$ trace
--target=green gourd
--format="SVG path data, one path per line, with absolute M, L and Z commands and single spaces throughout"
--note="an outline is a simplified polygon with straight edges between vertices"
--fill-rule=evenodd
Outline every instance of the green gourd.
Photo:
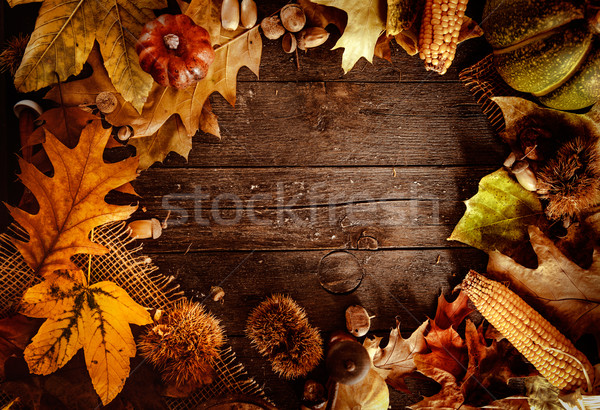
M 509 86 L 519 91 L 533 94 L 543 104 L 549 107 L 562 110 L 577 110 L 590 106 L 600 99 L 600 63 L 599 6 L 594 0 L 487 0 L 484 9 L 482 23 L 486 38 L 494 50 L 494 63 L 498 72 Z

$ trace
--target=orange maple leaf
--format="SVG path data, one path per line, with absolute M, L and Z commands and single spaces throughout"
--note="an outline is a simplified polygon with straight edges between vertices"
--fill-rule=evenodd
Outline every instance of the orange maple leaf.
M 93 121 L 85 128 L 76 147 L 71 149 L 62 144 L 52 133 L 46 131 L 46 138 L 43 147 L 54 168 L 54 175 L 50 177 L 42 173 L 33 165 L 22 159 L 18 159 L 21 170 L 19 177 L 24 184 L 34 194 L 39 206 L 39 211 L 35 214 L 31 214 L 19 208 L 6 205 L 15 221 L 28 233 L 29 241 L 13 239 L 13 243 L 21 253 L 30 267 L 43 277 L 59 269 L 78 269 L 69 259 L 77 253 L 102 254 L 108 251 L 105 247 L 93 242 L 88 238 L 93 228 L 108 222 L 126 219 L 136 210 L 137 206 L 119 206 L 106 203 L 104 198 L 112 190 L 118 188 L 136 178 L 137 158 L 132 158 L 116 163 L 105 163 L 103 159 L 104 149 L 110 136 L 110 129 L 104 129 L 99 121 Z

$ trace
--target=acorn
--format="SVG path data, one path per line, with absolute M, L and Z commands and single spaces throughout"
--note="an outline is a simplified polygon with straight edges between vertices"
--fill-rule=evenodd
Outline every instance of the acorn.
M 238 0 L 223 0 L 221 8 L 221 21 L 222 27 L 226 30 L 233 31 L 237 29 L 239 25 L 240 17 L 240 5 Z
M 365 378 L 371 367 L 371 359 L 366 349 L 359 342 L 351 340 L 340 340 L 331 343 L 327 353 L 326 362 L 326 367 L 330 378 L 336 382 L 347 385 L 352 385 L 358 383 Z
M 347 308 L 345 313 L 346 325 L 347 329 L 350 333 L 356 337 L 361 337 L 367 334 L 370 328 L 370 321 L 373 316 L 369 316 L 368 312 L 360 305 L 354 305 Z
M 535 175 L 529 166 L 528 162 L 524 160 L 514 162 L 512 166 L 511 170 L 516 177 L 518 182 L 520 183 L 522 187 L 529 191 L 536 191 L 537 187 L 537 181 Z
M 296 50 L 297 44 L 296 38 L 294 34 L 289 32 L 285 33 L 282 39 L 282 47 L 284 52 L 287 53 L 292 53 Z
M 257 18 L 257 6 L 254 0 L 242 0 L 241 5 L 241 10 L 240 14 L 241 18 L 241 23 L 244 28 L 248 29 L 252 28 L 256 24 Z
M 160 237 L 162 233 L 162 228 L 160 223 L 157 218 L 153 218 L 148 220 L 139 220 L 133 221 L 128 224 L 129 234 L 133 239 L 156 239 Z
M 285 29 L 281 23 L 279 16 L 276 15 L 264 18 L 261 22 L 261 28 L 265 37 L 271 40 L 276 40 L 283 36 L 285 32 Z
M 317 366 L 323 356 L 322 339 L 318 330 L 309 324 L 305 311 L 290 297 L 279 294 L 275 294 L 260 303 L 251 313 L 247 320 L 246 333 L 256 349 L 270 361 L 274 372 L 285 379 L 293 379 L 305 376 Z
M 117 97 L 111 92 L 104 91 L 97 94 L 95 101 L 97 107 L 100 111 L 105 114 L 109 114 L 113 112 L 117 108 L 118 102 Z
M 163 380 L 168 384 L 175 384 L 178 388 L 190 385 L 198 387 L 212 382 L 216 374 L 213 368 L 215 361 L 219 358 L 221 349 L 225 342 L 224 332 L 216 318 L 204 310 L 203 306 L 197 303 L 193 303 L 186 299 L 178 303 L 169 311 L 163 313 L 156 324 L 143 334 L 139 343 L 140 354 L 144 357 L 156 368 L 160 370 Z
M 281 22 L 284 28 L 289 31 L 294 33 L 300 31 L 305 26 L 306 22 L 306 16 L 302 8 L 297 4 L 288 4 L 282 8 L 280 12 Z
M 321 45 L 327 41 L 329 34 L 324 28 L 318 27 L 310 27 L 302 30 L 298 35 L 298 48 L 304 51 L 309 48 L 313 48 Z

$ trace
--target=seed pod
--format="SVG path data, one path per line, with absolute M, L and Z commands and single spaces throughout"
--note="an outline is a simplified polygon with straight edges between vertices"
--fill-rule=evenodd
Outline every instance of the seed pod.
M 242 0 L 241 5 L 241 23 L 243 27 L 248 29 L 252 28 L 256 24 L 257 18 L 257 6 L 254 0 Z
M 286 33 L 285 33 L 282 39 L 282 47 L 285 53 L 293 53 L 296 49 L 297 45 L 297 41 L 295 35 L 292 33 L 288 32 Z
M 221 11 L 221 19 L 222 27 L 226 30 L 234 31 L 238 28 L 240 19 L 240 6 L 238 0 L 223 0 Z
M 313 48 L 321 45 L 327 41 L 329 34 L 324 28 L 318 27 L 310 27 L 301 31 L 298 35 L 298 48 L 304 51 L 309 48 Z
M 280 13 L 281 19 L 282 24 L 285 29 L 291 32 L 298 32 L 303 28 L 306 23 L 306 16 L 303 10 L 299 5 L 295 4 L 288 4 L 282 8 Z
M 279 38 L 284 35 L 285 29 L 281 23 L 279 16 L 275 16 L 267 17 L 262 20 L 261 24 L 261 28 L 265 36 L 266 37 L 271 40 L 275 40 Z
M 155 218 L 148 220 L 141 220 L 133 221 L 128 224 L 128 228 L 130 232 L 130 236 L 135 239 L 150 239 L 148 238 L 156 239 L 161 236 L 162 232 L 161 223 Z

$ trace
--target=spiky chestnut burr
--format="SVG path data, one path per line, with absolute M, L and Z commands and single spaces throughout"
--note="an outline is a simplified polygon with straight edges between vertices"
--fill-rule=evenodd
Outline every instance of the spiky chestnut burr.
M 323 355 L 322 340 L 318 330 L 310 325 L 305 312 L 291 297 L 279 294 L 275 294 L 265 300 L 254 309 L 248 319 L 246 329 L 247 335 L 258 351 L 270 361 L 273 371 L 285 379 L 293 379 L 305 376 L 317 366 Z
M 546 212 L 551 219 L 575 216 L 590 207 L 600 203 L 600 156 L 597 150 L 600 148 L 598 139 L 589 139 L 578 137 L 567 142 L 559 148 L 555 156 L 547 161 L 537 172 L 538 186 L 538 194 L 549 201 Z
M 187 385 L 200 386 L 212 382 L 214 376 L 213 363 L 219 357 L 220 349 L 225 341 L 224 331 L 215 317 L 205 311 L 202 305 L 184 300 L 179 302 L 159 319 L 158 324 L 152 327 L 143 335 L 139 344 L 140 353 L 144 357 L 161 372 L 163 380 L 168 384 L 176 384 L 179 388 Z
M 0 73 L 9 72 L 13 77 L 20 65 L 26 48 L 30 38 L 29 35 L 18 34 L 18 36 L 14 36 L 8 39 L 0 54 Z

